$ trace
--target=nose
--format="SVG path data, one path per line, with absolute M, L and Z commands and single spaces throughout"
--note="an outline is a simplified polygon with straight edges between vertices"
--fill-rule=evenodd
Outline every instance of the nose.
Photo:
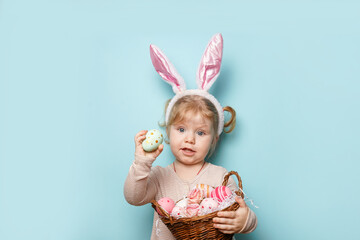
M 193 133 L 188 132 L 185 137 L 185 142 L 187 143 L 194 144 L 195 142 L 195 137 Z

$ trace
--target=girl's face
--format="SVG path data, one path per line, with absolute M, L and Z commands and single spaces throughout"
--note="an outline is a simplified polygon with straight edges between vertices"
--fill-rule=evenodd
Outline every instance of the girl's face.
M 196 114 L 189 112 L 185 114 L 184 120 L 170 126 L 169 141 L 170 139 L 170 147 L 172 152 L 176 158 L 176 160 L 186 165 L 192 165 L 202 163 L 209 151 L 212 141 L 214 141 L 214 135 L 213 130 L 212 123 L 209 119 L 205 118 L 200 114 Z

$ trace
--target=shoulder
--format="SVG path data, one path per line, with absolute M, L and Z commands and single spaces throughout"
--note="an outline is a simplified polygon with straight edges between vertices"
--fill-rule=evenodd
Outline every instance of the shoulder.
M 153 166 L 151 170 L 154 172 L 162 173 L 166 173 L 170 172 L 171 168 L 168 166 L 164 167 L 160 166 Z
M 209 163 L 209 164 L 208 168 L 204 177 L 207 179 L 211 186 L 220 186 L 223 182 L 225 175 L 229 174 L 228 173 L 228 171 L 226 168 L 216 165 Z M 231 176 L 228 181 L 228 182 L 227 186 L 231 188 L 232 190 L 236 190 L 237 189 L 237 185 L 233 178 Z
M 228 173 L 227 169 L 224 168 L 224 167 L 216 165 L 209 163 L 208 162 L 209 166 L 208 169 L 209 173 L 211 173 L 217 175 L 221 175 L 223 176 L 227 174 Z
M 152 178 L 155 178 L 160 182 L 169 177 L 172 173 L 171 174 L 172 169 L 168 166 L 166 167 L 158 166 L 154 166 L 151 168 L 151 172 Z

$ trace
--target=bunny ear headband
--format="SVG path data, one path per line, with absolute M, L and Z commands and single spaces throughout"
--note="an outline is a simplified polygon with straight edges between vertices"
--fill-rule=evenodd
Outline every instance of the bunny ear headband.
M 175 68 L 162 51 L 157 47 L 153 45 L 150 45 L 150 55 L 153 65 L 158 73 L 165 81 L 171 85 L 173 90 L 176 95 L 172 98 L 167 108 L 165 119 L 166 124 L 168 123 L 169 117 L 174 104 L 182 97 L 188 95 L 199 95 L 211 101 L 217 109 L 219 117 L 218 136 L 222 133 L 224 124 L 224 116 L 223 109 L 215 97 L 207 92 L 216 80 L 220 72 L 223 48 L 223 40 L 221 34 L 216 34 L 211 39 L 204 52 L 199 65 L 196 77 L 196 82 L 199 89 L 191 89 L 187 90 L 184 80 L 178 73 Z

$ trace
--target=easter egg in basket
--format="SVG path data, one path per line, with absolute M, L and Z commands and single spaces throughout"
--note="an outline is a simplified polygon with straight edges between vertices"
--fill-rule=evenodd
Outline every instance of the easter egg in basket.
M 211 196 L 212 198 L 216 199 L 220 202 L 224 201 L 227 198 L 232 195 L 232 193 L 230 189 L 228 187 L 224 186 L 221 186 L 217 187 L 212 191 Z
M 166 211 L 166 212 L 170 214 L 172 211 L 175 205 L 175 203 L 171 198 L 165 197 L 163 198 L 161 198 L 158 202 L 158 203 L 162 209 Z M 159 209 L 157 209 L 157 212 L 161 215 L 162 215 Z

